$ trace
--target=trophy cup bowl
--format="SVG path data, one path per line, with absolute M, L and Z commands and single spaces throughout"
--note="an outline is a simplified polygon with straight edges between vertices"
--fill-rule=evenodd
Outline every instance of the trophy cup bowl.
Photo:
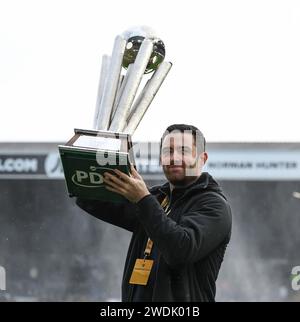
M 144 26 L 134 27 L 128 30 L 123 33 L 123 37 L 127 40 L 127 42 L 124 53 L 122 66 L 127 69 L 129 65 L 134 63 L 135 60 L 141 45 L 145 38 L 151 39 L 153 43 L 153 49 L 148 64 L 146 68 L 145 73 L 150 73 L 158 68 L 158 67 L 165 58 L 165 47 L 163 41 L 157 37 L 154 31 L 148 27 Z
M 77 196 L 82 198 L 115 202 L 125 201 L 124 197 L 106 189 L 103 180 L 103 174 L 116 168 L 130 175 L 130 167 L 135 164 L 133 151 L 132 136 L 142 119 L 172 66 L 171 62 L 165 62 L 165 48 L 164 44 L 149 27 L 142 26 L 129 29 L 115 38 L 114 45 L 111 56 L 103 55 L 92 130 L 75 129 L 73 137 L 64 145 L 58 146 L 62 162 L 68 192 L 70 197 Z M 141 86 L 142 80 L 151 74 L 144 86 Z

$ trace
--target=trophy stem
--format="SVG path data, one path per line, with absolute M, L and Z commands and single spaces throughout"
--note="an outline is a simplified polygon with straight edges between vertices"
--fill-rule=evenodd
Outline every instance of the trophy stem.
M 143 117 L 159 89 L 166 77 L 172 66 L 172 63 L 168 62 L 162 62 L 156 71 L 151 78 L 147 83 L 143 90 L 140 94 L 132 108 L 127 120 L 127 125 L 125 128 L 125 132 L 128 133 L 133 134 L 136 129 L 141 121 Z
M 103 55 L 102 58 L 101 70 L 100 75 L 98 86 L 97 98 L 96 103 L 95 111 L 94 115 L 93 128 L 96 129 L 97 127 L 99 115 L 100 106 L 102 97 L 104 92 L 105 82 L 107 78 L 109 67 L 110 61 L 110 57 L 107 55 Z
M 124 81 L 125 77 L 125 75 L 120 75 L 120 78 L 118 84 L 116 95 L 112 109 L 111 114 L 109 125 L 110 126 L 111 121 L 116 110 L 117 104 L 118 100 L 119 102 L 121 92 L 122 92 L 125 85 Z
M 117 36 L 115 40 L 114 46 L 110 62 L 109 70 L 105 84 L 104 92 L 102 97 L 98 116 L 97 129 L 106 130 L 108 129 L 111 113 L 115 98 L 120 76 L 122 66 L 123 56 L 125 50 L 126 44 L 126 40 L 121 37 L 122 36 Z
M 128 81 L 129 75 L 130 75 L 132 70 L 133 64 L 130 64 L 128 67 L 126 74 L 123 77 L 122 83 L 117 93 L 114 104 L 111 115 L 110 123 L 109 127 L 110 126 L 115 114 L 118 105 L 120 101 L 121 96 Z
M 111 124 L 109 128 L 110 131 L 120 132 L 124 128 L 128 114 L 141 81 L 149 61 L 151 55 L 153 50 L 153 42 L 147 39 L 143 41 L 143 42 L 137 56 L 132 68 L 132 73 L 130 73 L 123 92 L 121 95 L 120 100 Z

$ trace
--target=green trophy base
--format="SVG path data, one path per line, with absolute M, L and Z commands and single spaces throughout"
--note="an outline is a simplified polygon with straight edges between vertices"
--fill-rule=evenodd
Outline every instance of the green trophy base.
M 99 131 L 75 129 L 75 135 L 64 145 L 58 146 L 64 172 L 65 180 L 68 192 L 70 197 L 78 197 L 88 199 L 99 200 L 113 202 L 124 202 L 126 199 L 122 196 L 106 189 L 103 180 L 103 175 L 106 171 L 115 174 L 112 170 L 116 168 L 125 173 L 129 174 L 131 164 L 134 164 L 134 157 L 132 147 L 131 135 L 124 133 L 116 133 L 108 131 Z

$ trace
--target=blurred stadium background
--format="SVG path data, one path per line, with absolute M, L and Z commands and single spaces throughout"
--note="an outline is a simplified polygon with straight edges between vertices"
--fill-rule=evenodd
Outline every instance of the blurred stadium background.
M 130 233 L 93 218 L 76 207 L 74 201 L 67 193 L 57 148 L 62 142 L 53 143 L 0 143 L 0 265 L 6 270 L 6 290 L 0 291 L 0 301 L 120 301 L 122 271 L 130 238 Z M 300 143 L 208 143 L 207 148 L 209 158 L 204 170 L 212 174 L 221 185 L 231 204 L 233 213 L 233 234 L 217 283 L 217 301 L 300 301 L 300 291 L 292 290 L 292 267 L 300 265 L 299 253 L 300 245 Z M 152 144 L 154 156 L 149 163 L 148 147 L 151 143 L 140 143 L 134 153 L 138 169 L 149 186 L 166 181 L 158 164 L 158 143 Z

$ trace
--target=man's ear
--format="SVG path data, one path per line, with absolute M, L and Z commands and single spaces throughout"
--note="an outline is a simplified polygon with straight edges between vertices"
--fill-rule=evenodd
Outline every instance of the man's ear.
M 203 152 L 199 155 L 197 163 L 198 162 L 199 162 L 203 164 L 203 166 L 206 162 L 208 158 L 208 154 L 205 152 Z
M 205 164 L 208 159 L 208 155 L 205 151 L 203 154 L 203 158 L 202 156 L 203 160 L 203 164 Z

